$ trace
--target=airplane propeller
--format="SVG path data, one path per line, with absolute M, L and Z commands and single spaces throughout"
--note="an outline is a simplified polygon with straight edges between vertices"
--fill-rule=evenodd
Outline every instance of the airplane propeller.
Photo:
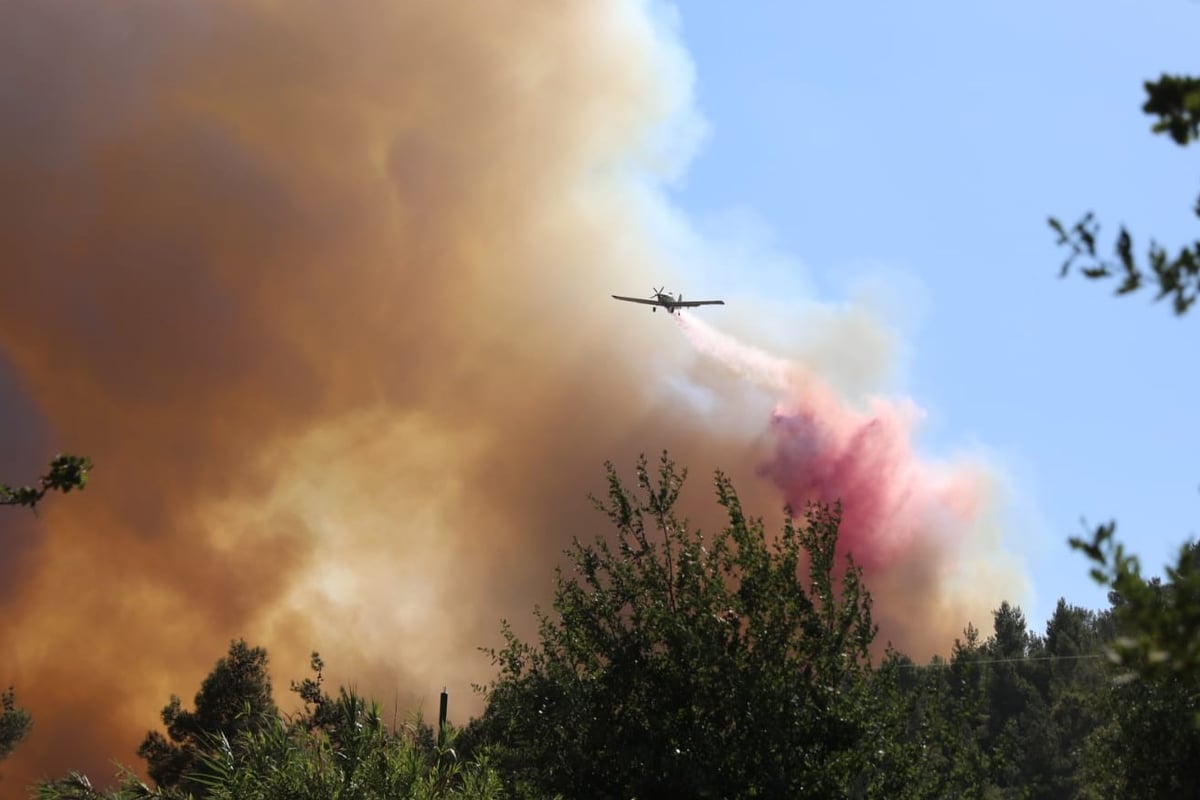
M 711 305 L 724 305 L 724 300 L 701 300 L 685 301 L 682 291 L 677 295 L 667 293 L 665 287 L 653 288 L 649 300 L 645 300 L 629 297 L 613 295 L 615 299 L 650 305 L 653 313 L 661 306 L 670 314 L 678 315 L 682 309 Z

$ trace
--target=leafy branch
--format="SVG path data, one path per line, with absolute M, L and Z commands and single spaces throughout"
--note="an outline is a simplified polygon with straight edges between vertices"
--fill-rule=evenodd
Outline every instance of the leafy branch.
M 1121 631 L 1108 649 L 1111 661 L 1130 670 L 1121 679 L 1156 679 L 1169 676 L 1177 676 L 1200 683 L 1200 543 L 1193 542 L 1182 546 L 1176 564 L 1166 568 L 1167 582 L 1143 578 L 1138 557 L 1127 554 L 1122 544 L 1115 540 L 1115 522 L 1097 527 L 1090 541 L 1075 536 L 1069 541 L 1072 548 L 1082 551 L 1094 564 L 1091 573 L 1094 580 L 1110 589 Z
M 37 486 L 12 487 L 6 484 L 0 484 L 0 506 L 26 506 L 35 510 L 38 503 L 51 491 L 58 491 L 65 494 L 75 489 L 81 490 L 85 488 L 92 465 L 90 458 L 61 453 L 51 461 L 48 472 L 40 478 Z
M 1151 241 L 1144 266 L 1135 256 L 1133 237 L 1125 227 L 1121 228 L 1114 247 L 1115 260 L 1097 255 L 1098 224 L 1090 211 L 1069 228 L 1053 216 L 1047 222 L 1057 235 L 1057 244 L 1070 250 L 1059 275 L 1064 278 L 1077 263 L 1083 275 L 1090 279 L 1104 279 L 1118 275 L 1122 277 L 1116 291 L 1119 296 L 1141 289 L 1149 274 L 1158 286 L 1156 301 L 1171 296 L 1176 315 L 1185 314 L 1200 295 L 1200 240 L 1184 246 L 1174 255 L 1156 242 Z M 1167 133 L 1178 146 L 1186 146 L 1200 137 L 1200 77 L 1164 75 L 1158 81 L 1144 83 L 1148 97 L 1143 106 L 1143 112 L 1159 118 L 1152 128 L 1154 133 Z M 1200 197 L 1193 211 L 1200 217 Z

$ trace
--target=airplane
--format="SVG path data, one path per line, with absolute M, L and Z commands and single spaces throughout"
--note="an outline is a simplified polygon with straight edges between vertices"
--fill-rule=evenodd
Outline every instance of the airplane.
M 654 312 L 660 306 L 672 313 L 681 308 L 689 308 L 707 305 L 724 305 L 724 300 L 717 300 L 685 301 L 681 293 L 678 298 L 666 292 L 664 288 L 653 289 L 650 299 L 644 299 L 624 296 L 612 295 L 614 299 L 630 302 L 651 305 Z

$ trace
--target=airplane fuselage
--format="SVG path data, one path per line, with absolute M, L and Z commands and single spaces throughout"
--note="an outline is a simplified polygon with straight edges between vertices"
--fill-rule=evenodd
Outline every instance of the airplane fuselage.
M 681 294 L 677 297 L 660 289 L 654 289 L 649 299 L 645 299 L 625 296 L 611 295 L 614 299 L 652 306 L 652 311 L 656 311 L 659 306 L 663 307 L 669 314 L 675 314 L 680 308 L 689 308 L 707 305 L 723 305 L 725 301 L 719 300 L 685 301 Z

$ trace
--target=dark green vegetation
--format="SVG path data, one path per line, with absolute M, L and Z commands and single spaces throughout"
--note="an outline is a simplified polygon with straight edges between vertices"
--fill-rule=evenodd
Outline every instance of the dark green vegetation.
M 1090 211 L 1069 229 L 1053 216 L 1048 222 L 1058 235 L 1058 244 L 1071 252 L 1061 268 L 1065 276 L 1076 263 L 1087 278 L 1104 279 L 1120 275 L 1117 294 L 1127 294 L 1141 289 L 1149 272 L 1157 286 L 1157 300 L 1171 296 L 1175 312 L 1182 315 L 1192 306 L 1200 292 L 1200 240 L 1181 247 L 1176 255 L 1152 240 L 1145 261 L 1140 261 L 1135 253 L 1132 235 L 1122 226 L 1115 243 L 1116 261 L 1096 255 L 1099 227 Z M 1164 74 L 1158 81 L 1144 83 L 1147 96 L 1142 111 L 1157 118 L 1152 131 L 1167 134 L 1178 145 L 1183 147 L 1200 138 L 1200 76 L 1172 76 Z M 1193 209 L 1200 218 L 1200 197 Z
M 17 745 L 27 737 L 32 728 L 32 720 L 28 713 L 16 705 L 13 687 L 10 687 L 0 695 L 0 761 L 8 756 Z
M 839 510 L 814 505 L 773 535 L 744 512 L 730 482 L 718 473 L 714 489 L 727 523 L 710 536 L 693 530 L 674 510 L 685 476 L 665 455 L 655 471 L 640 460 L 632 489 L 609 466 L 607 499 L 597 502 L 616 533 L 573 544 L 555 582 L 554 608 L 540 613 L 537 641 L 522 641 L 505 625 L 505 646 L 492 653 L 499 674 L 484 690 L 487 710 L 461 730 L 387 720 L 378 705 L 342 688 L 333 698 L 323 689 L 323 661 L 314 653 L 312 678 L 290 684 L 304 708 L 283 716 L 272 702 L 266 652 L 237 640 L 205 680 L 190 711 L 175 697 L 162 712 L 167 734 L 149 733 L 141 749 L 155 788 L 126 772 L 119 789 L 98 793 L 84 776 L 72 775 L 34 788 L 43 800 L 126 798 L 484 798 L 825 797 L 1136 798 L 1192 796 L 1200 783 L 1200 733 L 1194 665 L 1147 653 L 1157 671 L 1135 672 L 1113 654 L 1146 634 L 1144 586 L 1153 594 L 1154 620 L 1176 621 L 1195 614 L 1194 573 L 1169 572 L 1166 581 L 1115 581 L 1110 608 L 1098 614 L 1060 601 L 1043 634 L 1031 632 L 1021 611 L 1005 602 L 993 614 L 994 635 L 985 639 L 969 625 L 947 660 L 921 665 L 892 650 L 874 662 L 870 596 L 852 562 L 835 562 Z
M 201 787 L 190 777 L 200 766 L 213 736 L 218 736 L 241 754 L 243 741 L 252 741 L 280 717 L 272 697 L 272 686 L 266 669 L 269 658 L 263 648 L 251 648 L 243 641 L 236 641 L 205 680 L 195 698 L 195 711 L 183 710 L 179 696 L 173 696 L 161 713 L 167 736 L 157 731 L 149 732 L 138 749 L 138 755 L 147 761 L 147 773 L 158 785 L 197 790 Z
M 569 552 L 573 573 L 558 575 L 553 615 L 540 614 L 540 643 L 524 643 L 506 629 L 507 646 L 492 656 L 501 674 L 488 689 L 490 705 L 472 733 L 495 744 L 500 765 L 519 795 L 590 797 L 731 797 L 754 787 L 759 795 L 783 797 L 831 797 L 846 789 L 846 777 L 868 767 L 871 730 L 868 647 L 874 635 L 869 598 L 853 565 L 843 571 L 834 561 L 839 512 L 824 508 L 810 508 L 801 524 L 787 523 L 779 537 L 767 537 L 760 523 L 746 517 L 727 478 L 716 476 L 717 499 L 729 519 L 726 528 L 709 538 L 691 530 L 672 510 L 684 478 L 664 456 L 655 479 L 642 461 L 637 468 L 637 493 L 626 489 L 608 465 L 609 501 L 599 505 L 617 529 L 615 542 L 575 543 Z
M 67 493 L 75 489 L 81 490 L 85 488 L 92 465 L 90 459 L 61 453 L 51 461 L 47 474 L 41 477 L 36 486 L 13 487 L 6 484 L 0 484 L 0 506 L 25 506 L 35 510 L 37 505 L 51 491 Z
M 1106 652 L 1113 661 L 1129 670 L 1124 679 L 1139 677 L 1150 679 L 1165 678 L 1190 682 L 1193 696 L 1200 695 L 1200 542 L 1192 541 L 1182 547 L 1176 563 L 1166 568 L 1167 583 L 1158 578 L 1144 579 L 1137 556 L 1128 555 L 1114 539 L 1115 522 L 1098 527 L 1090 542 L 1076 538 L 1071 539 L 1072 546 L 1085 552 L 1096 565 L 1092 570 L 1093 579 L 1107 586 L 1120 601 L 1114 610 L 1122 625 L 1122 633 L 1106 647 Z
M 313 653 L 314 676 L 291 686 L 304 704 L 297 714 L 282 716 L 272 699 L 266 651 L 236 640 L 203 682 L 192 711 L 183 710 L 179 698 L 173 697 L 161 716 L 169 734 L 149 733 L 139 749 L 155 787 L 145 784 L 130 770 L 121 771 L 117 790 L 97 791 L 87 777 L 76 773 L 37 785 L 31 796 L 48 800 L 111 800 L 207 798 L 211 800 L 390 800 L 394 798 L 503 798 L 501 778 L 482 756 L 470 759 L 460 757 L 453 747 L 456 732 L 447 729 L 440 745 L 434 731 L 418 718 L 401 725 L 386 719 L 379 705 L 343 688 L 336 699 L 323 692 L 322 659 Z

